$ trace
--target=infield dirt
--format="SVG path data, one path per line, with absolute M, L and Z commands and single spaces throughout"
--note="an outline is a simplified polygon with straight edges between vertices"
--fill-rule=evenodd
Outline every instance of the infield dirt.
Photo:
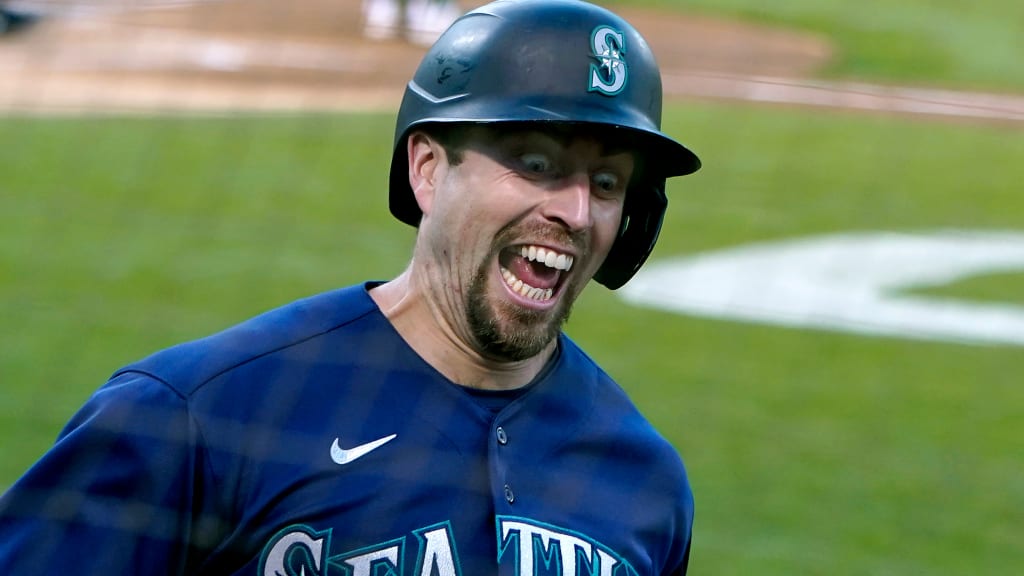
M 44 113 L 192 111 L 221 112 L 236 110 L 396 110 L 405 84 L 424 54 L 425 47 L 398 40 L 374 41 L 363 37 L 360 0 L 305 0 L 300 3 L 260 0 L 181 2 L 162 8 L 114 10 L 109 2 L 45 2 L 52 13 L 24 32 L 0 37 L 0 112 Z M 1013 95 L 978 94 L 826 82 L 813 79 L 836 53 L 827 39 L 813 34 L 666 11 L 626 8 L 619 10 L 648 40 L 662 67 L 667 98 L 716 98 L 1016 122 L 1024 121 L 1024 98 Z M 461 7 L 467 10 L 484 3 L 480 0 L 462 0 Z

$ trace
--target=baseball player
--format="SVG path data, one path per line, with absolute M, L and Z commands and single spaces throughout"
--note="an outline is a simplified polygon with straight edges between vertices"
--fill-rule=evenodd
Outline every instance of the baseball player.
M 449 25 L 461 15 L 462 11 L 456 0 L 363 0 L 362 5 L 363 28 L 365 37 L 380 40 L 403 37 L 412 43 L 430 46 Z
M 608 10 L 577 0 L 500 0 L 462 16 L 429 50 L 408 86 L 398 116 L 390 179 L 390 209 L 397 219 L 418 228 L 411 263 L 395 279 L 338 289 L 289 304 L 207 338 L 173 347 L 118 370 L 71 420 L 55 444 L 0 500 L 0 574 L 167 574 L 287 576 L 682 575 L 687 569 L 693 517 L 693 498 L 680 456 L 639 413 L 620 387 L 560 330 L 573 302 L 592 278 L 612 290 L 628 282 L 655 245 L 666 205 L 665 178 L 695 172 L 701 164 L 692 152 L 660 131 L 661 79 L 650 48 L 632 26 Z

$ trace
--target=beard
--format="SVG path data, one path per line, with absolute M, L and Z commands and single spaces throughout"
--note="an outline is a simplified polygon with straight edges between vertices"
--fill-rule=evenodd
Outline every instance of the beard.
M 475 274 L 467 290 L 466 311 L 469 326 L 481 351 L 487 356 L 497 360 L 512 361 L 521 361 L 537 355 L 561 333 L 562 326 L 568 321 L 575 295 L 579 294 L 578 279 L 571 280 L 562 290 L 559 303 L 552 310 L 542 311 L 528 309 L 497 299 L 490 299 L 487 292 L 488 276 L 498 253 L 496 248 L 491 258 L 485 259 Z M 573 245 L 582 246 L 587 245 L 577 237 L 572 237 Z
M 540 311 L 524 309 L 517 306 L 490 302 L 486 293 L 487 273 L 481 269 L 474 277 L 467 294 L 467 316 L 470 328 L 481 351 L 487 356 L 498 360 L 517 361 L 528 359 L 538 354 L 560 334 L 563 325 L 568 319 L 572 309 L 566 298 L 555 308 L 549 311 Z

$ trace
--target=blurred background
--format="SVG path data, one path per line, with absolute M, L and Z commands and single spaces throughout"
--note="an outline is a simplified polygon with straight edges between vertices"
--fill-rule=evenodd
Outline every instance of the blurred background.
M 705 163 L 700 173 L 669 182 L 670 205 L 658 246 L 641 275 L 619 292 L 593 287 L 577 305 L 567 331 L 624 386 L 687 462 L 697 501 L 692 574 L 948 575 L 1017 573 L 1024 564 L 1024 65 L 1024 4 L 1016 0 L 783 0 L 599 0 L 626 17 L 647 37 L 662 67 L 666 92 L 665 131 L 693 148 Z M 431 40 L 455 16 L 483 2 L 414 0 L 404 15 L 371 0 L 0 2 L 0 488 L 9 485 L 42 454 L 77 408 L 117 367 L 180 341 L 197 338 L 299 297 L 400 272 L 409 258 L 414 231 L 389 217 L 385 193 L 395 114 L 405 84 Z

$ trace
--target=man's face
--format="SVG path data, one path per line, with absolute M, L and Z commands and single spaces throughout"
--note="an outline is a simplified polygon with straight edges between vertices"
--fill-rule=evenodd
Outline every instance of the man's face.
M 421 224 L 417 258 L 428 257 L 428 282 L 458 336 L 488 358 L 507 361 L 522 360 L 538 354 L 558 335 L 576 298 L 603 262 L 615 240 L 622 215 L 626 187 L 632 175 L 635 160 L 629 152 L 610 152 L 592 137 L 573 136 L 571 132 L 515 131 L 477 127 L 468 130 L 458 165 L 442 154 L 435 173 L 433 194 Z

